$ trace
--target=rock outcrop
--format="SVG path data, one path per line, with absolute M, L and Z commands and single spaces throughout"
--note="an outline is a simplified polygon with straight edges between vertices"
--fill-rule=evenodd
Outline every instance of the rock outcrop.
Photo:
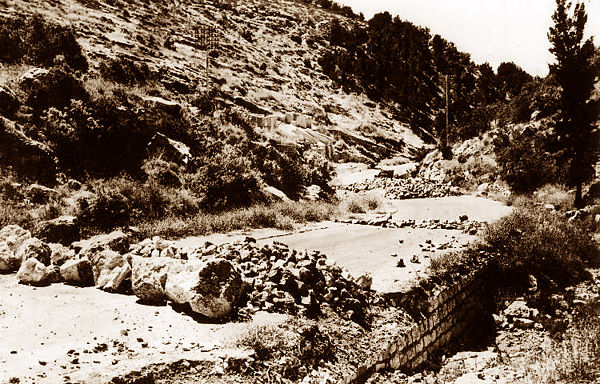
M 161 157 L 163 159 L 174 163 L 181 166 L 186 166 L 190 163 L 191 155 L 190 149 L 186 144 L 169 138 L 161 133 L 157 132 L 148 143 L 147 150 L 149 156 Z
M 9 89 L 3 86 L 0 86 L 0 115 L 9 117 L 15 112 L 16 112 L 19 107 L 19 102 L 15 94 Z
M 56 183 L 57 166 L 50 150 L 43 144 L 28 137 L 12 122 L 0 116 L 0 165 L 10 166 L 21 175 L 32 179 L 44 184 L 52 185 Z

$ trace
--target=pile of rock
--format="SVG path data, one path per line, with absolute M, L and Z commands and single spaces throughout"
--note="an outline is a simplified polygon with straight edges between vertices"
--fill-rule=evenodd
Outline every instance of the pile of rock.
M 499 314 L 494 314 L 494 319 L 498 328 L 509 329 L 515 328 L 524 329 L 530 329 L 532 328 L 541 329 L 544 327 L 536 321 L 539 320 L 540 314 L 538 310 L 534 308 L 530 308 L 521 297 L 513 302 Z
M 428 229 L 459 230 L 466 234 L 475 235 L 484 227 L 484 223 L 476 221 L 470 220 L 464 215 L 457 220 L 446 220 L 434 219 L 418 221 L 411 219 L 395 220 L 391 214 L 369 218 L 358 218 L 338 219 L 337 222 L 353 224 L 379 226 L 386 228 L 415 228 Z
M 291 250 L 284 244 L 276 242 L 259 247 L 254 239 L 248 238 L 243 241 L 221 245 L 206 243 L 200 247 L 186 248 L 177 248 L 170 242 L 154 237 L 131 247 L 133 271 L 132 287 L 135 294 L 142 299 L 157 301 L 177 298 L 170 290 L 171 273 L 178 273 L 182 265 L 205 262 L 209 260 L 226 260 L 241 274 L 246 305 L 241 311 L 251 313 L 259 310 L 288 313 L 300 313 L 310 316 L 316 316 L 327 306 L 349 319 L 362 322 L 366 315 L 365 311 L 369 304 L 371 281 L 367 275 L 354 279 L 339 267 L 329 262 L 325 256 L 316 251 L 312 252 Z M 147 276 L 142 278 L 143 271 L 154 270 L 153 277 Z
M 456 187 L 452 186 L 447 183 L 438 182 L 423 178 L 418 177 L 416 178 L 377 178 L 370 180 L 366 180 L 358 183 L 350 184 L 344 188 L 350 191 L 355 192 L 367 191 L 375 189 L 384 189 L 386 192 L 385 197 L 389 199 L 401 199 L 424 198 L 452 196 L 460 195 L 460 190 Z
M 40 286 L 61 282 L 83 286 L 91 286 L 111 292 L 134 293 L 142 302 L 159 303 L 171 301 L 208 318 L 220 318 L 229 315 L 236 307 L 247 314 L 260 310 L 316 316 L 328 307 L 347 318 L 359 322 L 364 321 L 371 297 L 369 276 L 354 279 L 339 267 L 328 262 L 325 256 L 317 252 L 290 250 L 285 244 L 276 243 L 259 247 L 254 239 L 248 238 L 244 241 L 221 245 L 206 243 L 201 246 L 188 248 L 176 247 L 174 243 L 155 237 L 130 246 L 130 235 L 119 231 L 75 242 L 68 247 L 55 243 L 48 244 L 32 236 L 30 232 L 12 224 L 0 230 L 0 273 L 17 272 L 17 277 L 21 283 Z

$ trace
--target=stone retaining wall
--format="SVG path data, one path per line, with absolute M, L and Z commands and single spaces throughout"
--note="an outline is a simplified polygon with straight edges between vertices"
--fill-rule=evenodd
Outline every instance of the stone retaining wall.
M 469 332 L 481 330 L 481 326 L 491 317 L 491 299 L 490 294 L 493 282 L 493 277 L 488 266 L 484 266 L 469 275 L 458 278 L 455 283 L 428 297 L 419 298 L 419 292 L 413 291 L 391 295 L 390 299 L 398 305 L 418 313 L 416 322 L 409 330 L 400 332 L 395 338 L 382 348 L 380 353 L 360 366 L 355 374 L 346 378 L 345 383 L 362 383 L 375 372 L 387 369 L 397 369 L 409 372 L 417 369 L 442 349 L 451 349 L 469 337 Z

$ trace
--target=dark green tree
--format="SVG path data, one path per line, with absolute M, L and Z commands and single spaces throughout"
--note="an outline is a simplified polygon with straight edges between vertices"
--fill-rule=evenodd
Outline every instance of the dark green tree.
M 556 0 L 556 9 L 552 17 L 554 24 L 549 30 L 548 37 L 552 45 L 550 52 L 554 54 L 556 61 L 550 65 L 550 72 L 562 89 L 560 93 L 560 111 L 556 129 L 556 138 L 559 162 L 568 168 L 568 182 L 576 187 L 575 205 L 580 208 L 583 204 L 582 193 L 582 184 L 594 176 L 594 165 L 597 159 L 597 131 L 594 126 L 597 115 L 596 105 L 590 99 L 593 90 L 596 73 L 592 59 L 594 55 L 594 47 L 592 39 L 584 40 L 584 30 L 587 18 L 584 4 L 578 2 L 570 15 L 572 4 L 566 0 Z
M 534 78 L 513 62 L 504 62 L 499 65 L 497 70 L 498 74 L 497 77 L 499 81 L 504 98 L 511 99 L 519 95 L 526 84 Z

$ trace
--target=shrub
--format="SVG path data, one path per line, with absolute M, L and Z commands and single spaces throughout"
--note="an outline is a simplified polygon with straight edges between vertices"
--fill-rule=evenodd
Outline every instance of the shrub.
M 519 193 L 529 193 L 546 184 L 555 181 L 560 178 L 559 171 L 555 164 L 555 158 L 546 150 L 547 140 L 543 133 L 532 128 L 528 127 L 522 130 L 509 133 L 499 133 L 494 140 L 494 148 L 499 174 L 507 183 L 512 191 Z
M 81 48 L 76 40 L 74 31 L 70 28 L 47 22 L 39 14 L 26 18 L 22 16 L 2 19 L 0 26 L 0 46 L 4 47 L 0 51 L 0 62 L 11 63 L 21 61 L 27 64 L 49 67 L 54 65 L 55 58 L 60 55 L 64 57 L 64 61 L 73 69 L 86 71 L 88 67 L 87 61 L 83 55 Z
M 63 108 L 69 105 L 72 100 L 81 100 L 86 101 L 89 97 L 82 83 L 71 74 L 66 68 L 60 67 L 50 68 L 50 70 L 40 82 L 33 84 L 27 95 L 26 104 L 38 111 L 44 110 L 50 107 Z
M 129 211 L 126 197 L 118 190 L 102 186 L 96 191 L 97 197 L 91 201 L 83 200 L 79 200 L 79 219 L 83 227 L 94 230 L 109 231 L 115 228 L 128 225 L 130 220 Z
M 370 193 L 368 194 L 352 194 L 347 197 L 343 202 L 344 209 L 348 212 L 353 213 L 365 213 L 368 211 L 372 211 L 376 210 L 382 206 L 383 202 L 381 196 L 375 193 Z
M 180 176 L 183 170 L 175 164 L 164 160 L 160 158 L 152 158 L 146 160 L 142 166 L 142 169 L 146 174 L 151 182 L 157 183 L 160 185 L 172 187 L 179 187 L 183 184 Z
M 484 237 L 489 250 L 498 255 L 497 259 L 504 286 L 518 292 L 528 286 L 528 275 L 533 275 L 541 286 L 543 291 L 553 286 L 565 287 L 581 280 L 588 275 L 585 269 L 587 265 L 598 263 L 600 254 L 598 248 L 587 231 L 561 217 L 542 208 L 530 206 L 531 207 L 516 207 L 512 214 L 489 226 Z
M 204 208 L 211 211 L 220 211 L 226 209 L 248 206 L 263 199 L 260 186 L 260 177 L 253 168 L 251 163 L 244 154 L 239 147 L 226 144 L 222 151 L 210 157 L 205 158 L 205 162 L 191 178 L 188 187 L 200 196 Z
M 135 62 L 130 59 L 122 57 L 110 59 L 105 62 L 100 62 L 100 72 L 105 79 L 111 80 L 120 84 L 133 85 L 145 83 L 153 77 L 147 64 L 142 62 Z

